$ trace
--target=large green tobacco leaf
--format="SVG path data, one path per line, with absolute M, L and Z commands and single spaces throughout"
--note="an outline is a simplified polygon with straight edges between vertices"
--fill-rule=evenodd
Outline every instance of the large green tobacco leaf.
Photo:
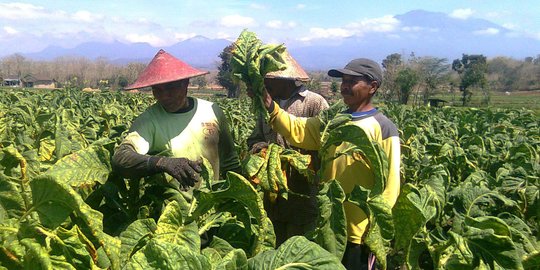
M 193 251 L 179 245 L 162 240 L 152 239 L 144 248 L 135 253 L 124 267 L 127 270 L 144 270 L 155 269 L 164 270 L 168 269 L 173 270 L 179 269 L 202 270 L 212 269 L 209 261 L 205 256 Z
M 267 119 L 269 114 L 264 105 L 264 78 L 267 73 L 279 70 L 282 70 L 286 68 L 282 55 L 285 49 L 284 44 L 276 45 L 263 45 L 261 41 L 256 37 L 255 33 L 244 30 L 233 44 L 232 56 L 231 61 L 232 72 L 235 77 L 243 81 L 253 94 L 253 108 L 256 113 L 262 115 Z
M 18 219 L 13 218 L 11 219 L 7 219 L 0 221 L 0 266 L 4 266 L 10 269 L 15 269 L 21 265 L 21 259 L 26 253 L 24 246 L 20 243 L 18 234 L 21 230 L 22 224 Z
M 230 270 L 243 269 L 247 269 L 247 256 L 242 249 L 236 249 L 228 242 L 216 236 L 213 236 L 210 246 L 202 250 L 202 254 L 206 256 L 210 261 L 212 265 L 212 269 L 225 269 Z
M 86 204 L 78 193 L 66 184 L 58 181 L 50 175 L 42 175 L 30 182 L 32 193 L 32 209 L 38 213 L 40 222 L 46 227 L 51 228 L 55 228 L 65 221 L 72 212 L 79 218 L 80 218 L 89 231 L 93 238 L 97 239 L 98 243 L 104 250 L 111 264 L 112 269 L 119 269 L 119 265 L 120 243 L 118 239 L 110 236 L 103 232 L 103 215 Z
M 285 241 L 278 249 L 266 251 L 259 254 L 252 258 L 248 259 L 248 268 L 255 270 L 286 269 L 329 269 L 333 270 L 340 269 L 345 269 L 338 258 L 321 247 L 302 236 L 294 236 Z
M 19 185 L 21 184 L 16 183 L 14 179 L 10 179 L 4 175 L 0 174 L 0 222 L 9 217 L 15 217 L 20 218 L 25 210 L 25 205 L 21 192 Z M 3 217 L 2 213 L 7 214 Z
M 491 264 L 491 263 L 495 262 L 506 269 L 522 269 L 522 262 L 515 245 L 511 238 L 510 228 L 501 220 L 499 218 L 487 216 L 488 217 L 466 218 L 465 221 L 465 226 L 463 236 L 466 240 L 469 247 L 475 256 L 481 256 L 484 261 Z
M 524 269 L 529 270 L 536 269 L 540 269 L 540 251 L 529 256 L 523 260 L 523 265 Z
M 458 214 L 472 216 L 481 216 L 495 214 L 490 212 L 499 210 L 490 208 L 488 207 L 498 205 L 498 209 L 503 206 L 506 208 L 515 208 L 517 203 L 498 192 L 487 187 L 485 183 L 481 182 L 478 184 L 467 181 L 449 192 L 449 201 L 453 202 L 454 211 Z
M 415 235 L 425 229 L 427 222 L 436 215 L 436 209 L 434 201 L 436 196 L 426 188 L 418 189 L 411 184 L 407 184 L 402 187 L 400 195 L 392 211 L 396 233 L 395 236 L 395 249 L 399 250 L 403 249 L 407 255 L 407 265 L 411 268 L 414 263 L 418 261 L 419 253 L 414 256 L 411 253 L 411 245 L 414 245 Z
M 51 236 L 51 251 L 49 251 L 50 256 L 54 255 L 65 258 L 66 262 L 73 266 L 76 269 L 91 269 L 96 267 L 92 259 L 95 255 L 96 251 L 92 245 L 80 230 L 78 226 L 73 226 L 69 231 L 61 227 L 54 231 L 57 235 Z M 95 254 L 88 253 L 90 252 Z
M 79 203 L 83 200 L 76 200 L 81 197 L 72 189 L 68 186 L 58 183 L 51 176 L 43 175 L 30 182 L 32 193 L 32 209 L 38 213 L 41 224 L 46 227 L 52 229 L 57 227 L 66 220 L 68 216 L 79 208 Z
M 127 227 L 127 229 L 122 232 L 119 237 L 121 241 L 121 253 L 122 263 L 130 259 L 132 255 L 136 253 L 139 249 L 143 248 L 154 235 L 157 228 L 156 222 L 152 219 L 140 219 L 135 221 Z
M 268 218 L 267 219 L 262 200 L 253 187 L 243 176 L 233 172 L 228 172 L 225 182 L 218 185 L 223 185 L 221 189 L 215 191 L 195 190 L 193 195 L 196 199 L 196 207 L 192 212 L 190 218 L 197 218 L 204 215 L 213 208 L 223 203 L 239 203 L 248 210 L 250 215 L 254 218 L 259 228 L 255 231 L 256 237 L 255 243 L 249 253 L 256 254 L 263 250 L 273 247 L 275 243 L 275 235 L 272 234 L 273 230 L 267 230 L 267 228 L 272 226 Z M 245 220 L 244 225 L 252 223 Z
M 56 256 L 48 254 L 47 249 L 36 242 L 36 240 L 27 238 L 22 240 L 21 243 L 25 246 L 27 251 L 24 257 L 24 269 L 46 269 L 48 270 L 65 269 L 73 270 L 78 269 L 66 261 L 65 257 L 61 256 Z
M 365 212 L 369 219 L 369 225 L 365 237 L 365 243 L 376 256 L 383 269 L 386 269 L 386 259 L 390 246 L 390 242 L 393 238 L 394 234 L 394 225 L 392 215 L 392 210 L 383 197 L 382 194 L 375 195 L 371 195 L 371 191 L 360 186 L 356 185 L 351 192 L 348 201 L 359 207 Z
M 359 153 L 368 159 L 359 161 L 362 162 L 369 162 L 369 166 L 372 170 L 374 174 L 374 185 L 371 191 L 374 195 L 381 194 L 384 189 L 388 175 L 388 160 L 385 153 L 382 149 L 380 145 L 372 141 L 363 129 L 355 125 L 344 125 L 337 127 L 330 131 L 327 141 L 321 147 L 320 152 L 326 154 L 327 150 L 331 147 L 338 145 L 344 142 L 351 144 L 346 151 L 342 153 L 335 153 L 335 155 L 331 157 L 325 157 L 322 162 L 324 164 L 336 158 L 341 155 L 351 155 L 354 153 Z
M 292 149 L 285 149 L 281 146 L 277 144 L 271 143 L 269 146 L 258 153 L 250 155 L 244 160 L 243 165 L 244 170 L 251 180 L 254 183 L 260 186 L 263 191 L 278 195 L 286 199 L 287 199 L 289 190 L 286 176 L 284 172 L 289 167 L 291 167 L 310 179 L 315 173 L 308 167 L 311 161 L 311 156 L 302 154 Z
M 511 236 L 514 243 L 521 257 L 527 254 L 534 253 L 540 251 L 540 247 L 538 243 L 534 240 L 535 238 L 533 233 L 528 225 L 520 218 L 514 215 L 507 213 L 502 214 L 497 217 L 501 219 L 508 225 L 508 227 L 510 230 Z
M 12 146 L 7 147 L 3 148 L 0 154 L 0 169 L 4 171 L 0 173 L 8 177 L 13 178 L 18 178 L 25 186 L 21 189 L 26 189 L 26 185 L 28 180 L 39 174 L 40 170 L 40 164 L 38 160 L 37 153 L 35 150 L 30 150 L 22 152 L 16 148 Z
M 188 224 L 185 223 L 182 211 L 177 201 L 171 201 L 166 207 L 158 220 L 156 232 L 156 239 L 162 240 L 167 242 L 176 244 L 184 247 L 192 251 L 199 251 L 201 242 L 196 222 L 192 222 Z
M 343 203 L 345 199 L 345 193 L 337 181 L 334 180 L 324 184 L 317 197 L 319 208 L 319 216 L 317 222 L 317 227 L 309 237 L 313 241 L 318 244 L 326 250 L 333 254 L 338 258 L 341 259 L 345 250 L 347 239 L 347 229 L 345 215 L 343 207 Z
M 46 173 L 68 184 L 73 187 L 78 188 L 85 189 L 93 187 L 97 183 L 105 184 L 111 171 L 110 154 L 108 150 L 100 143 L 91 146 L 73 153 L 62 158 L 50 168 Z M 107 144 L 107 141 L 102 142 Z

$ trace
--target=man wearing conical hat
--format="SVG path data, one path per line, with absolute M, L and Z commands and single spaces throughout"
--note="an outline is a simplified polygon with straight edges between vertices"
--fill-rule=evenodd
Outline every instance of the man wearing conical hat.
M 266 196 L 264 201 L 266 210 L 273 224 L 276 235 L 276 245 L 279 245 L 289 238 L 296 235 L 302 235 L 314 227 L 318 213 L 318 208 L 316 200 L 317 188 L 316 184 L 310 184 L 304 176 L 294 170 L 287 170 L 288 187 L 293 191 L 286 200 L 279 196 L 273 202 Z M 307 89 L 304 84 L 309 78 L 307 74 L 289 53 L 285 52 L 284 60 L 287 65 L 285 70 L 268 73 L 265 77 L 265 87 L 275 100 L 285 110 L 293 115 L 304 117 L 316 116 L 321 111 L 328 108 L 328 103 L 322 96 Z M 252 152 L 257 152 L 266 147 L 271 143 L 277 143 L 286 147 L 290 147 L 287 141 L 273 130 L 260 116 L 257 120 L 255 129 L 248 139 L 248 145 Z M 306 154 L 310 154 L 312 158 L 312 163 L 317 167 L 319 163 L 317 152 L 294 149 Z
M 201 161 L 203 157 L 210 162 L 216 180 L 227 171 L 239 171 L 240 165 L 224 114 L 218 106 L 208 101 L 187 96 L 187 90 L 190 78 L 204 75 L 208 73 L 194 68 L 164 51 L 160 50 L 134 83 L 125 89 L 131 89 L 151 87 L 153 95 L 157 101 L 135 119 L 127 135 L 115 152 L 113 159 L 113 167 L 125 177 L 130 178 L 141 177 L 164 172 L 171 176 L 168 185 L 178 189 L 185 190 L 195 185 L 198 179 L 198 175 L 201 171 Z

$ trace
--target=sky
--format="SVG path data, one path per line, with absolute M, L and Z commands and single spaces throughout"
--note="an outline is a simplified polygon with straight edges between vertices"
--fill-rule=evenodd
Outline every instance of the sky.
M 234 41 L 244 28 L 256 33 L 258 37 L 266 43 L 299 44 L 357 36 L 365 36 L 375 32 L 390 32 L 399 30 L 399 22 L 394 16 L 418 9 L 434 12 L 442 12 L 452 17 L 461 19 L 474 18 L 485 19 L 507 28 L 515 34 L 540 39 L 540 5 L 537 0 L 514 1 L 510 0 L 463 0 L 441 1 L 436 0 L 406 1 L 389 0 L 369 1 L 352 0 L 330 1 L 326 0 L 296 1 L 275 0 L 269 1 L 211 0 L 162 0 L 156 1 L 130 0 L 54 0 L 8 1 L 0 0 L 0 56 L 18 52 L 23 53 L 38 52 L 52 45 L 67 48 L 89 41 L 110 42 L 117 41 L 125 43 L 145 42 L 155 47 L 168 46 L 192 37 L 200 35 L 210 38 L 223 38 Z

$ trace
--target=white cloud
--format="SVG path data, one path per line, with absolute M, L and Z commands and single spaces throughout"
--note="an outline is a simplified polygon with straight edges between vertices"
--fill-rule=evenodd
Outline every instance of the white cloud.
M 265 24 L 268 28 L 277 29 L 281 29 L 283 26 L 283 22 L 279 20 L 272 20 L 270 21 L 269 21 Z
M 248 6 L 251 8 L 254 9 L 263 10 L 268 8 L 264 5 L 256 3 L 252 3 Z
M 216 38 L 221 39 L 234 40 L 237 38 L 233 38 L 231 35 L 231 34 L 224 32 L 219 32 L 216 34 Z
M 0 3 L 0 10 L 3 10 L 0 13 L 0 18 L 15 20 L 20 20 L 41 18 L 45 17 L 49 15 L 43 7 L 25 3 L 16 2 L 14 3 Z
M 188 39 L 196 36 L 198 34 L 192 33 L 176 33 L 175 32 L 174 37 L 177 41 L 180 41 Z
M 18 31 L 12 27 L 8 26 L 4 26 L 6 27 L 3 27 L 3 29 L 7 34 L 12 35 L 16 34 L 20 31 Z
M 328 38 L 332 39 L 340 38 L 349 37 L 354 35 L 361 36 L 366 33 L 372 32 L 376 32 L 389 33 L 398 30 L 400 23 L 397 19 L 390 15 L 383 16 L 383 17 L 367 19 L 357 22 L 350 23 L 344 27 L 332 28 L 310 28 L 310 35 L 298 39 L 302 41 L 307 41 L 315 39 L 321 39 Z
M 71 16 L 74 20 L 83 22 L 90 23 L 103 19 L 104 16 L 99 14 L 94 14 L 88 11 L 78 11 Z
M 424 27 L 416 26 L 406 26 L 401 28 L 401 31 L 406 32 L 437 32 L 440 30 L 437 28 Z
M 479 35 L 495 35 L 499 33 L 500 31 L 499 29 L 493 28 L 485 28 L 487 29 L 478 30 L 473 32 L 474 34 Z
M 503 27 L 508 29 L 511 30 L 516 30 L 518 29 L 517 25 L 510 23 L 506 23 L 502 25 Z
M 247 17 L 239 15 L 231 15 L 223 17 L 222 17 L 220 21 L 220 25 L 226 27 L 248 27 L 255 26 L 257 25 L 254 19 L 250 17 Z
M 265 23 L 266 27 L 273 29 L 291 29 L 297 26 L 297 23 L 293 21 L 288 21 L 290 22 L 285 23 L 279 20 L 272 20 Z
M 387 15 L 382 17 L 363 20 L 359 22 L 350 23 L 347 27 L 354 30 L 357 34 L 361 34 L 369 32 L 391 32 L 397 30 L 400 23 L 397 19 L 390 15 Z
M 307 41 L 315 39 L 334 38 L 342 38 L 352 36 L 353 34 L 352 32 L 346 29 L 342 28 L 326 28 L 328 29 L 320 28 L 310 28 L 309 33 L 310 31 L 310 35 L 306 37 L 300 38 L 301 41 Z
M 464 20 L 469 18 L 470 17 L 474 14 L 474 11 L 472 9 L 468 8 L 464 9 L 457 9 L 453 11 L 448 15 L 453 18 L 460 19 Z
M 304 4 L 297 4 L 296 7 L 296 9 L 301 9 L 299 10 L 304 9 L 307 7 L 305 4 Z
M 153 34 L 143 34 L 131 33 L 133 34 L 129 34 L 125 35 L 125 39 L 130 42 L 144 42 L 148 43 L 153 46 L 161 46 L 168 45 L 168 42 L 166 42 L 161 38 L 160 37 Z

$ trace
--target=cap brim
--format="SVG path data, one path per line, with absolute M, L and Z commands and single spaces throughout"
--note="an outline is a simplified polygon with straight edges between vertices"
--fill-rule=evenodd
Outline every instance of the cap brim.
M 343 77 L 344 74 L 354 76 L 362 76 L 363 74 L 353 71 L 346 69 L 332 69 L 328 71 L 328 75 L 332 77 Z

